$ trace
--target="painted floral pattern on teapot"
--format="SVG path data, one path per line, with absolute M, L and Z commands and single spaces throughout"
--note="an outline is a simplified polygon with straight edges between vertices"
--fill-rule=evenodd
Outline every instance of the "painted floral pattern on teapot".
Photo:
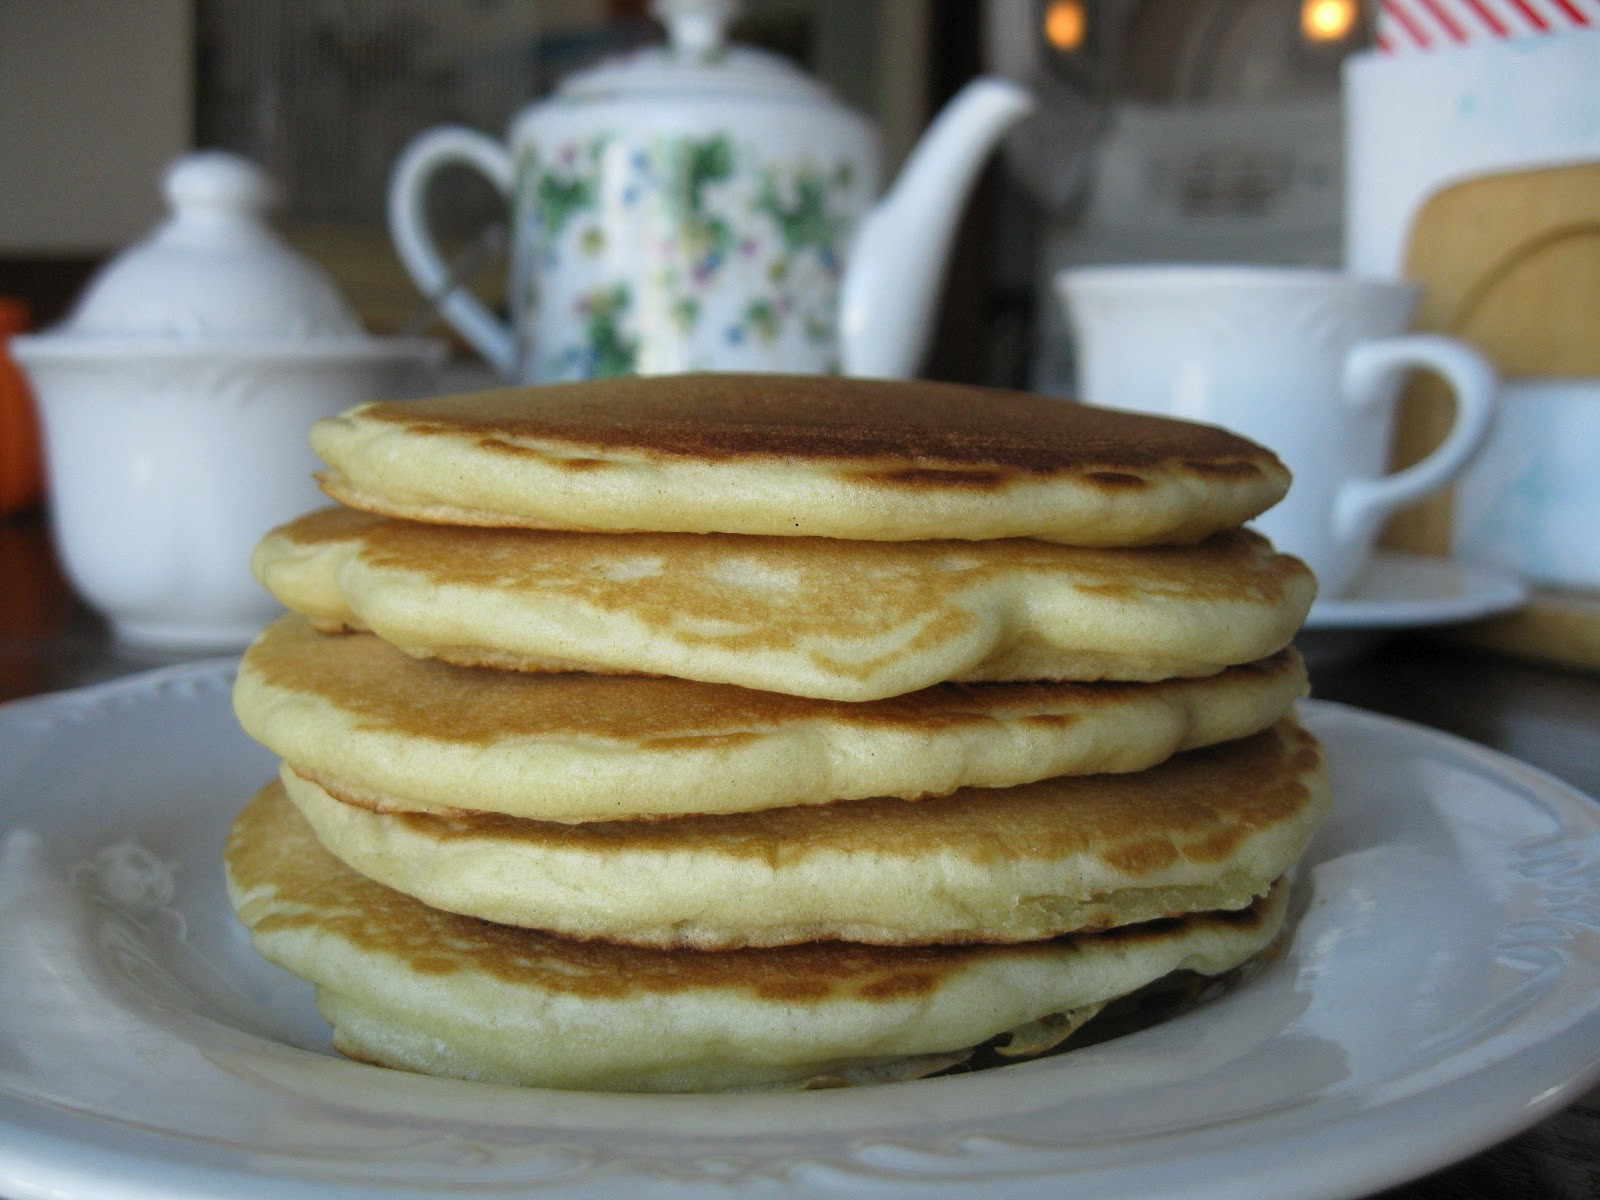
M 714 369 L 840 371 L 837 325 L 839 290 L 850 240 L 877 187 L 853 158 L 794 155 L 778 160 L 760 146 L 727 136 L 635 135 L 604 132 L 546 147 L 524 142 L 515 172 L 513 313 L 526 378 L 546 380 Z

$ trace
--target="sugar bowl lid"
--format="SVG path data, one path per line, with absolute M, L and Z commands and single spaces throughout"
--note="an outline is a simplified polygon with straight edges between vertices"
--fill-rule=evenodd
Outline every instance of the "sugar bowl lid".
M 162 185 L 171 213 L 152 233 L 114 258 L 92 281 L 73 311 L 52 335 L 61 341 L 262 342 L 348 341 L 365 337 L 361 323 L 324 270 L 295 252 L 266 224 L 265 215 L 276 199 L 276 187 L 261 168 L 247 159 L 221 151 L 202 151 L 179 158 L 166 171 Z

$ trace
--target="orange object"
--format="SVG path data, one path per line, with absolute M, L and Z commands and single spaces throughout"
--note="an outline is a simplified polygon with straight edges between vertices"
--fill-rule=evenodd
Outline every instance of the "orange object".
M 1054 0 L 1046 9 L 1043 18 L 1043 29 L 1047 40 L 1054 49 L 1064 52 L 1076 51 L 1082 47 L 1087 26 L 1087 15 L 1082 0 Z
M 37 415 L 27 381 L 9 353 L 8 344 L 11 336 L 26 331 L 29 325 L 29 309 L 21 300 L 0 297 L 0 516 L 28 509 L 41 499 L 44 485 L 42 452 Z

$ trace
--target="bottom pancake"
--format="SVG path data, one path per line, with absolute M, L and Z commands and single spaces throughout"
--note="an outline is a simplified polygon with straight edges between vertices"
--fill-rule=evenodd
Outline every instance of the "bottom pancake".
M 1263 900 L 1240 912 L 1198 914 L 1105 932 L 1009 946 L 879 948 L 838 942 L 721 952 L 646 949 L 573 941 L 435 910 L 352 871 L 322 847 L 276 783 L 263 790 L 236 820 L 226 851 L 230 897 L 262 956 L 317 985 L 317 1000 L 342 1053 L 383 1065 L 479 1081 L 594 1090 L 683 1091 L 778 1087 L 909 1078 L 961 1061 L 971 1049 L 1011 1030 L 1028 1053 L 1046 1048 L 1105 1003 L 1182 969 L 1216 976 L 1270 946 L 1284 922 L 1288 889 L 1281 881 Z

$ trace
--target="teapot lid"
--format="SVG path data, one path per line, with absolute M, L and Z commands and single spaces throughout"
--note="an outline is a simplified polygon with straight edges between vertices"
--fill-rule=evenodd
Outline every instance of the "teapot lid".
M 152 233 L 117 256 L 101 270 L 57 333 L 58 337 L 183 340 L 317 340 L 362 338 L 364 328 L 323 269 L 294 252 L 268 226 L 263 218 L 277 191 L 264 171 L 252 161 L 221 151 L 204 151 L 181 157 L 168 167 L 162 185 L 171 213 Z
M 652 0 L 651 13 L 667 28 L 668 46 L 629 53 L 568 77 L 557 91 L 562 99 L 587 101 L 641 99 L 666 95 L 685 99 L 711 97 L 832 103 L 828 89 L 779 55 L 727 44 L 727 26 L 739 9 L 738 0 Z

